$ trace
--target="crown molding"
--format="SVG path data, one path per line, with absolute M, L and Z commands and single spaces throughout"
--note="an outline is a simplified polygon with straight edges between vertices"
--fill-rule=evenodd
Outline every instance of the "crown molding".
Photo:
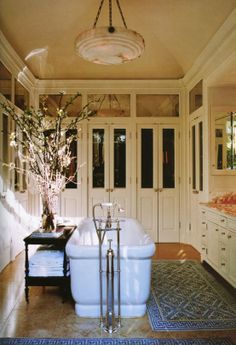
M 21 82 L 24 87 L 29 91 L 33 91 L 31 90 L 35 87 L 36 79 L 32 73 L 25 64 L 20 58 L 17 54 L 14 49 L 7 40 L 2 31 L 0 29 L 0 38 L 1 56 L 1 60 L 2 62 L 17 80 Z
M 183 83 L 189 90 L 201 79 L 205 79 L 226 60 L 236 49 L 236 9 L 234 9 L 222 25 L 215 34 L 201 53 L 195 61 L 193 65 L 183 78 Z
M 97 92 L 98 90 L 102 92 L 107 92 L 111 91 L 124 92 L 125 90 L 130 93 L 135 92 L 143 92 L 144 89 L 147 89 L 151 92 L 157 90 L 160 92 L 166 93 L 167 91 L 172 92 L 179 92 L 182 87 L 182 83 L 181 80 L 37 80 L 35 86 L 37 90 L 40 94 L 47 92 L 51 93 L 63 91 L 68 92 L 78 91 L 78 90 L 86 92 Z

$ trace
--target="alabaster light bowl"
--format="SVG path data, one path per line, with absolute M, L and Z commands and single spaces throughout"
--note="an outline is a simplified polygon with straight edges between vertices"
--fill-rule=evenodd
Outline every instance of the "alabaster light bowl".
M 91 62 L 99 64 L 109 65 L 126 63 L 135 59 L 141 56 L 144 50 L 145 45 L 143 37 L 135 31 L 120 27 L 114 27 L 114 32 L 108 31 L 112 28 L 106 27 L 98 27 L 100 28 L 95 28 L 82 32 L 77 38 L 75 42 L 75 49 L 76 53 L 84 59 Z

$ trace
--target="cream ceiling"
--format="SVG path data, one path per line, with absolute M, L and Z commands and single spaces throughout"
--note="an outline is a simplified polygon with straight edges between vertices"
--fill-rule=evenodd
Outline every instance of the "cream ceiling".
M 78 34 L 82 31 L 92 27 L 100 2 L 99 0 L 0 0 L 0 28 L 11 45 L 37 78 L 44 79 L 177 79 L 183 77 L 193 64 L 196 59 L 236 6 L 236 0 L 119 0 L 127 23 L 128 28 L 138 31 L 144 37 L 146 46 L 145 53 L 138 60 L 121 65 L 113 66 L 107 66 L 97 65 L 84 61 L 74 53 L 74 42 Z M 106 0 L 97 26 L 108 25 L 108 0 Z M 122 26 L 121 20 L 117 12 L 114 0 L 113 25 Z

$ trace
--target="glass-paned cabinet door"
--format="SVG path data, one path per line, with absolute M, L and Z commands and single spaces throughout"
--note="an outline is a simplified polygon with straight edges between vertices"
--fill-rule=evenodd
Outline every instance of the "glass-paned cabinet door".
M 192 122 L 190 131 L 191 141 L 191 185 L 192 189 L 195 193 L 199 193 L 199 191 L 203 191 L 204 186 L 203 183 L 204 178 L 203 173 L 203 166 L 204 162 L 203 151 L 204 153 L 203 146 L 203 121 L 200 120 Z
M 3 113 L 2 112 L 1 129 L 2 127 L 1 133 L 2 141 L 1 139 L 2 145 L 1 152 L 2 162 L 5 164 L 1 164 L 2 168 L 3 185 L 4 183 L 5 187 L 8 183 L 9 177 L 9 167 L 7 166 L 9 163 L 9 119 L 7 115 Z
M 153 129 L 151 128 L 142 128 L 141 131 L 141 188 L 153 188 Z
M 66 187 L 68 189 L 76 189 L 77 187 L 78 174 L 77 173 L 77 152 L 77 138 L 78 134 L 76 129 L 71 129 L 67 131 L 65 135 L 66 137 L 66 139 L 70 137 L 73 138 L 70 144 L 71 160 L 70 164 L 66 173 L 66 177 L 71 179 L 67 182 Z
M 125 188 L 126 186 L 126 129 L 122 128 L 114 128 L 114 187 L 117 188 Z
M 105 133 L 104 129 L 100 128 L 94 128 L 92 132 L 92 185 L 93 183 L 92 188 L 104 188 L 105 186 L 105 173 L 104 154 L 104 137 Z
M 6 98 L 7 99 L 11 101 L 12 89 L 12 76 L 11 74 L 5 66 L 0 61 L 0 93 L 2 93 Z
M 125 215 L 129 215 L 131 210 L 130 187 L 130 168 L 131 164 L 130 149 L 130 135 L 128 136 L 129 127 L 120 125 L 98 125 L 89 124 L 88 133 L 89 140 L 88 145 L 88 192 L 89 214 L 91 214 L 94 203 L 109 202 L 115 203 L 125 210 Z
M 162 180 L 163 188 L 175 188 L 175 130 L 172 128 L 165 128 L 163 129 L 162 140 L 163 157 L 162 170 Z

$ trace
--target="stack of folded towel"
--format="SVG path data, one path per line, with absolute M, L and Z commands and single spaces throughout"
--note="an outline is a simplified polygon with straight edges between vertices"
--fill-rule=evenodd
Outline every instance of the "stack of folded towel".
M 30 258 L 29 263 L 29 276 L 40 277 L 48 277 L 63 276 L 63 265 L 64 255 L 63 251 L 52 249 L 45 249 L 39 248 L 34 255 Z M 69 270 L 67 267 L 67 277 L 69 274 Z

